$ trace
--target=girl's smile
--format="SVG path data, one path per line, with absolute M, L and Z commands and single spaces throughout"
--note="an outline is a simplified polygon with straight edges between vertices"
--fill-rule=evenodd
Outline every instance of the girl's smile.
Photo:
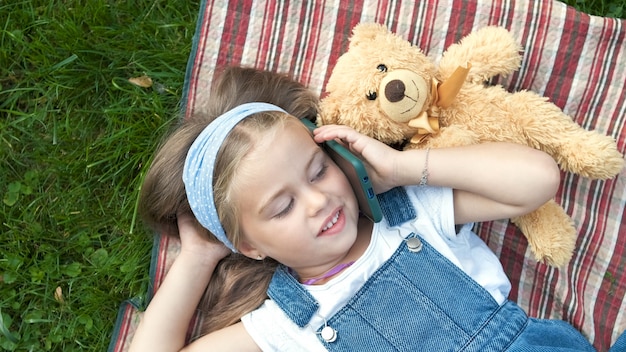
M 340 208 L 332 217 L 321 230 L 318 236 L 328 236 L 332 235 L 341 231 L 345 225 L 345 217 L 343 212 Z

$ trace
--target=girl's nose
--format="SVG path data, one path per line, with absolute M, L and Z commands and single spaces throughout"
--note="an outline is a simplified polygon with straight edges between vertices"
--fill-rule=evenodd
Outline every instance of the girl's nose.
M 328 195 L 317 187 L 312 186 L 307 188 L 306 195 L 305 194 L 309 215 L 314 216 L 316 215 L 327 206 L 329 199 Z

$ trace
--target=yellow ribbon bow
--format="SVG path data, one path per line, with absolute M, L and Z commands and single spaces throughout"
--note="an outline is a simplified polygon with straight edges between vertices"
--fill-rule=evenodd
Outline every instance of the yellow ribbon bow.
M 446 109 L 453 103 L 456 97 L 465 81 L 471 67 L 471 63 L 467 63 L 467 67 L 459 66 L 448 79 L 440 83 L 433 77 L 431 84 L 431 95 L 433 98 L 433 102 L 430 108 L 424 111 L 417 117 L 409 121 L 408 124 L 410 127 L 417 128 L 417 132 L 411 139 L 411 143 L 420 144 L 430 134 L 435 134 L 439 131 L 440 127 L 439 123 L 440 109 Z

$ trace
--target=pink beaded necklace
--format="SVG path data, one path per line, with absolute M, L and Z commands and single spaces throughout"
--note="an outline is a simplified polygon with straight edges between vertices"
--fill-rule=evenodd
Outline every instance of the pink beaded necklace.
M 312 285 L 322 280 L 330 277 L 335 275 L 340 272 L 354 263 L 354 261 L 350 261 L 352 262 L 342 263 L 337 265 L 332 268 L 328 271 L 321 275 L 322 276 L 307 279 L 303 281 L 302 280 L 302 284 L 307 285 Z

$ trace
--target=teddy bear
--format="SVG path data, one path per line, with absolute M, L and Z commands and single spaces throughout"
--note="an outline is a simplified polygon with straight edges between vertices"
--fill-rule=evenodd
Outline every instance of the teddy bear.
M 544 151 L 553 157 L 563 171 L 577 174 L 590 179 L 610 179 L 620 172 L 624 163 L 623 155 L 618 151 L 615 140 L 598 132 L 585 130 L 545 97 L 530 91 L 509 92 L 501 85 L 488 83 L 494 77 L 507 75 L 519 69 L 521 62 L 521 48 L 510 31 L 498 26 L 487 26 L 472 32 L 447 48 L 437 64 L 426 56 L 423 51 L 381 25 L 374 23 L 361 23 L 354 28 L 347 51 L 339 57 L 332 71 L 319 107 L 318 124 L 344 124 L 387 144 L 405 148 L 439 148 L 497 141 L 519 143 Z M 531 213 L 511 219 L 524 235 L 536 260 L 558 268 L 568 264 L 576 245 L 577 233 L 572 220 L 555 200 L 551 200 Z

